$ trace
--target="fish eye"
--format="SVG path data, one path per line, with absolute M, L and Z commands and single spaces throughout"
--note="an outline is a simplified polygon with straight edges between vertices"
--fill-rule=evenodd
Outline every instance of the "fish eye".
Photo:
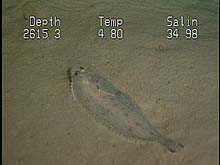
M 80 73 L 81 72 L 77 70 L 75 73 L 75 75 L 79 75 Z
M 80 71 L 81 72 L 85 72 L 85 68 L 81 66 L 79 67 Z

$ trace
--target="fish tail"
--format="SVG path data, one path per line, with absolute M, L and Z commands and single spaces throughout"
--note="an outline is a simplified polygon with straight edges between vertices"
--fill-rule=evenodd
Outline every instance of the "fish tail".
M 159 137 L 158 140 L 158 142 L 164 146 L 172 153 L 178 152 L 179 151 L 183 149 L 184 147 L 182 144 L 175 141 L 171 139 L 163 137 Z

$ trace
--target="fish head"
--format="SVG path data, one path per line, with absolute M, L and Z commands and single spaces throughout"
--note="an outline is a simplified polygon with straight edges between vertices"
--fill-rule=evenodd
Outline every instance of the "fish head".
M 80 65 L 79 69 L 76 70 L 74 74 L 75 74 L 76 77 L 82 77 L 82 76 L 86 70 L 86 68 L 85 68 L 81 66 Z
M 97 86 L 96 85 L 99 80 L 99 76 L 96 76 L 98 75 L 88 68 L 82 67 L 78 67 L 80 68 L 76 70 L 74 74 L 75 78 L 77 78 L 80 82 L 81 80 L 81 83 L 89 85 L 93 85 Z

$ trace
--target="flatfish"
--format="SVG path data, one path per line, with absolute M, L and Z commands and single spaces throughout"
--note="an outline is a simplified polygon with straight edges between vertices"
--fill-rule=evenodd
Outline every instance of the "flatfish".
M 139 107 L 131 97 L 117 88 L 112 83 L 92 69 L 80 67 L 79 69 L 75 70 L 73 68 L 69 70 L 69 75 L 71 90 L 74 99 L 78 101 L 84 108 L 84 109 L 95 117 L 96 121 L 100 123 L 121 137 L 132 143 L 145 144 L 151 141 L 157 142 L 161 144 L 167 148 L 171 152 L 176 152 L 182 149 L 183 145 L 168 138 L 163 136 L 153 127 L 149 121 L 145 116 Z

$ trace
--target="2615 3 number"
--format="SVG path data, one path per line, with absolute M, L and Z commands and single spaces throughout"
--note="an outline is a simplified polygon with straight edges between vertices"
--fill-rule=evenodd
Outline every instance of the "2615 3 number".
M 43 39 L 45 40 L 50 38 L 49 35 L 49 29 L 45 28 L 41 29 L 33 29 L 35 28 L 30 29 L 26 28 L 27 29 L 24 29 L 23 33 L 23 37 L 25 40 L 34 39 Z M 61 33 L 60 29 L 55 29 L 54 31 L 55 33 L 54 38 L 56 39 L 60 39 L 61 37 Z

